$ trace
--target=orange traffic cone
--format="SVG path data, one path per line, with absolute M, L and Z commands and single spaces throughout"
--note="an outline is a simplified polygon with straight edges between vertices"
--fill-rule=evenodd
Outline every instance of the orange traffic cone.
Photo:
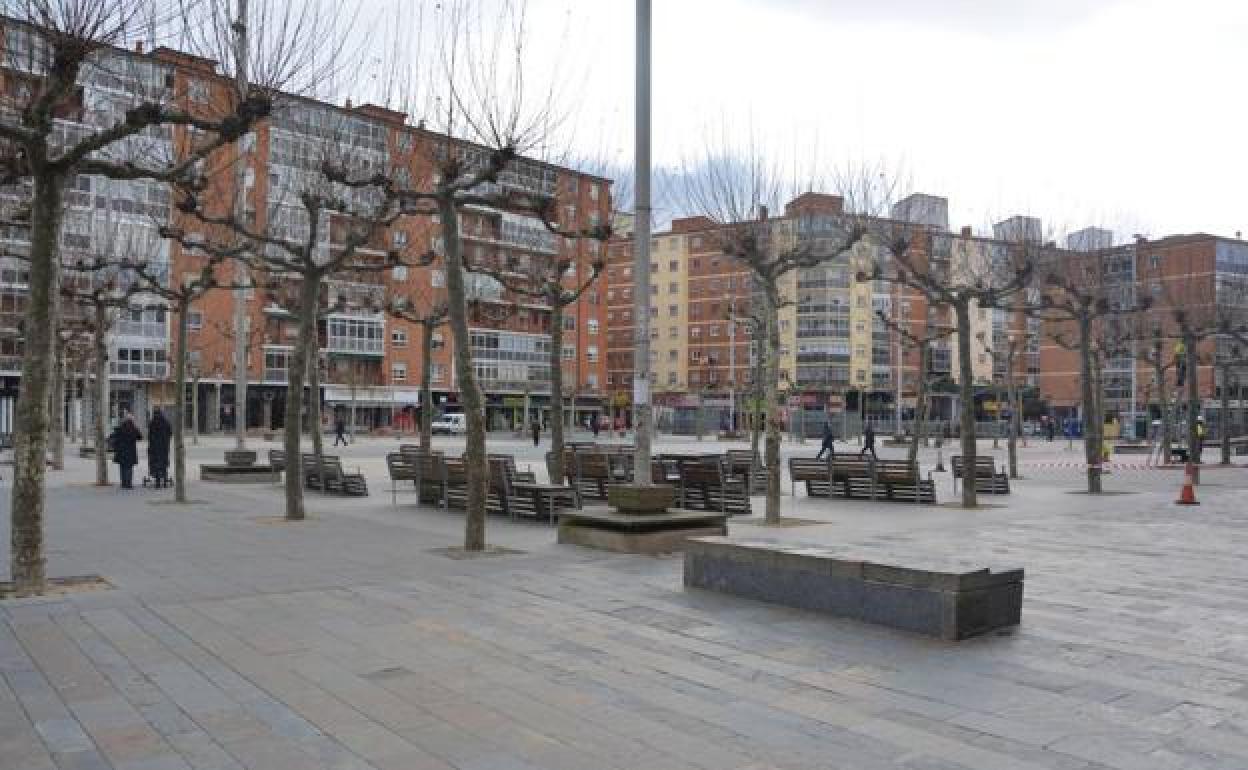
M 1175 503 L 1181 505 L 1197 505 L 1201 504 L 1195 498 L 1194 489 L 1193 466 L 1190 462 L 1185 465 L 1185 474 L 1184 483 L 1179 498 Z

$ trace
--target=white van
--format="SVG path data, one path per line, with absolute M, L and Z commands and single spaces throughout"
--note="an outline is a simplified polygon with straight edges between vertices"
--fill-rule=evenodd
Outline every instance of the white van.
M 466 433 L 466 415 L 461 413 L 446 414 L 434 420 L 431 425 L 432 433 L 436 434 L 461 435 Z

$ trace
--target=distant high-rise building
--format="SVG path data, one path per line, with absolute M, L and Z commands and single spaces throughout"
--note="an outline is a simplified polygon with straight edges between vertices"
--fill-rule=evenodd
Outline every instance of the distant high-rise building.
M 937 228 L 941 230 L 948 230 L 948 198 L 919 193 L 914 193 L 900 200 L 891 207 L 890 213 L 891 219 Z
M 1021 215 L 1016 215 L 997 223 L 993 225 L 994 239 L 1017 243 L 1019 242 L 1038 243 L 1043 239 L 1042 221 L 1036 217 Z
M 1077 251 L 1089 251 L 1112 248 L 1114 240 L 1114 235 L 1112 231 L 1106 229 L 1094 227 L 1088 227 L 1068 234 L 1066 240 L 1067 248 Z

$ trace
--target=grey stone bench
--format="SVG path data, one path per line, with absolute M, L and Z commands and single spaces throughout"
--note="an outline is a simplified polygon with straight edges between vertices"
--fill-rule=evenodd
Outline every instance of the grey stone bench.
M 846 548 L 834 548 L 753 538 L 699 537 L 689 539 L 685 545 L 684 584 L 688 587 L 702 588 L 858 620 L 950 640 L 961 640 L 1020 623 L 1024 573 L 1022 569 L 992 570 L 958 562 L 936 562 L 920 558 L 906 558 L 907 566 L 877 560 L 868 553 L 855 553 Z

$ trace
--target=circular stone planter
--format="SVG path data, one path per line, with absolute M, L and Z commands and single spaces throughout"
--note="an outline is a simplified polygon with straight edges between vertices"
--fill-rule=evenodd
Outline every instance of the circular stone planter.
M 649 486 L 617 485 L 608 487 L 608 504 L 623 513 L 643 514 L 648 513 L 664 512 L 675 503 L 675 488 L 668 486 Z

